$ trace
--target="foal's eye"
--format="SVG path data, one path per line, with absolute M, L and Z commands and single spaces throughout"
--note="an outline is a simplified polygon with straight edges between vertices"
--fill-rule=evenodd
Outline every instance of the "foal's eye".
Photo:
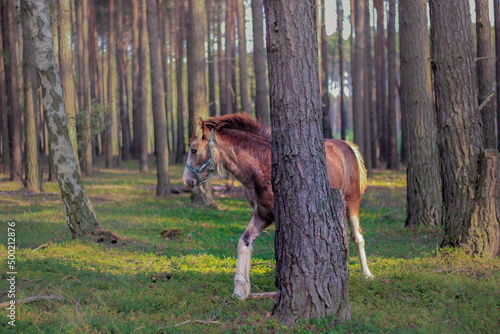
M 194 154 L 198 153 L 197 152 L 197 150 L 195 149 L 191 149 L 191 153 Z

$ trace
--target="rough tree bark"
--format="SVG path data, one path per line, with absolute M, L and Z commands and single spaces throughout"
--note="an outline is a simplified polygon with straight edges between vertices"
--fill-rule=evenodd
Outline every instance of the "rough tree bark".
M 497 128 L 497 147 L 500 151 L 500 95 L 498 92 L 500 85 L 500 0 L 494 0 L 494 11 L 495 33 L 495 40 L 496 68 L 496 83 L 497 91 L 496 98 Z M 500 161 L 496 163 L 500 163 Z
M 292 325 L 300 318 L 322 317 L 331 314 L 342 320 L 350 318 L 350 305 L 348 297 L 348 243 L 343 200 L 339 192 L 330 190 L 326 172 L 324 145 L 322 135 L 322 119 L 318 69 L 318 49 L 316 35 L 316 16 L 314 8 L 314 1 L 290 0 L 283 1 L 265 0 L 271 106 L 272 146 L 272 183 L 274 194 L 276 231 L 275 246 L 278 293 L 273 312 L 284 324 Z
M 67 116 L 65 110 L 61 83 L 57 67 L 53 66 L 55 59 L 49 22 L 45 0 L 23 0 L 26 4 L 35 46 L 36 64 L 42 88 L 49 139 L 53 149 L 53 157 L 55 164 L 55 175 L 60 187 L 67 223 L 71 231 L 73 238 L 85 236 L 95 231 L 102 230 L 90 201 L 86 195 L 84 187 L 77 168 L 77 164 L 74 154 L 67 126 Z
M 355 8 L 354 17 L 355 38 L 354 53 L 354 58 L 352 74 L 352 83 L 353 95 L 352 99 L 353 113 L 353 125 L 354 141 L 359 147 L 361 153 L 364 156 L 366 152 L 364 145 L 364 102 L 364 86 L 365 74 L 363 63 L 364 65 L 364 60 L 365 32 L 364 34 L 365 20 L 364 10 L 365 4 L 365 0 L 353 0 Z
M 407 213 L 406 226 L 440 226 L 442 222 L 442 200 L 436 132 L 436 127 L 432 96 L 430 65 L 430 51 L 428 33 L 426 8 L 427 0 L 400 0 L 399 5 L 401 76 L 401 108 L 408 118 L 407 126 L 409 150 L 407 168 Z
M 480 111 L 482 116 L 483 131 L 485 148 L 496 148 L 494 103 L 492 87 L 494 73 L 493 68 L 494 61 L 491 46 L 490 25 L 488 4 L 488 0 L 475 0 L 476 8 L 476 25 L 477 47 L 477 77 L 479 93 L 478 96 L 478 102 L 481 107 Z
M 176 50 L 175 59 L 176 57 L 176 76 L 177 98 L 177 138 L 176 163 L 182 163 L 185 152 L 184 123 L 184 119 L 183 112 L 184 108 L 183 78 L 183 69 L 185 30 L 185 12 L 184 1 L 176 1 L 177 22 L 175 38 Z
M 438 144 L 440 155 L 441 175 L 443 187 L 444 227 L 444 238 L 441 246 L 461 247 L 466 253 L 492 257 L 497 250 L 499 238 L 499 228 L 495 210 L 494 185 L 494 159 L 484 152 L 484 140 L 481 123 L 481 116 L 477 102 L 477 86 L 469 5 L 468 0 L 458 0 L 447 2 L 432 0 L 430 2 L 432 51 L 438 133 Z
M 388 132 L 387 155 L 387 169 L 398 170 L 397 138 L 397 124 L 396 101 L 397 96 L 396 59 L 396 44 L 395 21 L 395 7 L 396 5 L 395 0 L 389 0 L 388 36 L 388 116 Z
M 243 0 L 235 0 L 236 2 L 237 21 L 238 39 L 239 77 L 240 88 L 241 110 L 239 111 L 244 111 L 251 114 L 251 105 L 249 93 L 248 78 L 247 50 L 246 45 L 245 17 L 245 8 Z
M 30 190 L 36 192 L 41 192 L 41 186 L 39 174 L 39 161 L 37 137 L 37 121 L 36 116 L 37 108 L 37 102 L 36 95 L 37 87 L 34 47 L 26 9 L 26 2 L 21 2 L 21 13 L 23 33 L 23 77 L 24 87 L 25 143 L 25 186 Z
M 149 34 L 150 45 L 151 77 L 152 95 L 155 137 L 155 147 L 157 167 L 157 188 L 156 192 L 157 196 L 164 196 L 170 194 L 169 170 L 168 161 L 167 124 L 166 120 L 164 92 L 164 86 L 162 70 L 160 44 L 157 9 L 156 4 L 156 0 L 147 0 L 147 22 Z
M 76 94 L 73 73 L 73 62 L 72 39 L 72 30 L 71 13 L 70 0 L 58 0 L 59 10 L 59 46 L 60 50 L 59 55 L 59 64 L 61 81 L 63 88 L 63 93 L 65 104 L 65 108 L 68 118 L 68 129 L 75 157 L 78 157 L 78 148 L 76 130 L 76 114 L 77 106 L 75 103 L 76 99 L 75 92 Z
M 263 16 L 263 9 L 262 0 L 251 0 L 252 14 L 254 47 L 253 56 L 254 65 L 256 90 L 255 105 L 255 114 L 257 119 L 260 119 L 263 125 L 269 125 L 268 91 L 268 87 L 266 78 L 265 51 L 264 47 Z

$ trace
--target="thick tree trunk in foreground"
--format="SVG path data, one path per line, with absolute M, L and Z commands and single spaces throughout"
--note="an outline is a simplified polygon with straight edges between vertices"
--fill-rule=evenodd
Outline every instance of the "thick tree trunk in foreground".
M 53 66 L 55 59 L 52 43 L 52 35 L 50 29 L 46 6 L 43 0 L 24 0 L 27 5 L 32 33 L 34 39 L 36 55 L 36 64 L 42 86 L 45 114 L 55 165 L 55 174 L 60 187 L 67 221 L 72 234 L 73 238 L 85 236 L 97 230 L 102 230 L 90 201 L 86 195 L 84 187 L 77 168 L 77 164 L 74 154 L 67 126 L 67 118 L 64 105 L 63 92 L 57 67 Z
M 65 104 L 65 108 L 68 118 L 68 127 L 70 138 L 75 156 L 78 157 L 78 149 L 76 129 L 76 109 L 77 111 L 75 92 L 76 94 L 73 72 L 73 65 L 72 36 L 72 29 L 70 0 L 58 0 L 60 13 L 59 14 L 59 45 L 60 49 L 59 56 L 59 64 L 61 81 L 63 88 L 63 93 Z
M 493 169 L 495 162 L 490 153 L 484 153 L 484 139 L 481 124 L 481 115 L 477 103 L 477 87 L 469 6 L 469 0 L 459 0 L 447 2 L 431 0 L 430 5 L 431 22 L 432 26 L 431 33 L 438 133 L 438 145 L 440 153 L 441 173 L 443 187 L 444 227 L 445 234 L 441 246 L 461 247 L 466 253 L 492 257 L 497 250 L 499 238 L 499 228 L 495 210 L 494 188 L 495 184 Z
M 478 96 L 478 104 L 482 107 L 481 111 L 485 148 L 496 148 L 495 125 L 494 102 L 492 92 L 492 86 L 494 73 L 493 66 L 495 59 L 490 59 L 493 55 L 491 46 L 490 25 L 488 5 L 488 0 L 476 0 L 476 24 L 477 46 L 477 76 L 479 93 Z
M 267 82 L 266 78 L 265 53 L 263 37 L 263 13 L 262 0 L 251 0 L 252 12 L 253 31 L 254 47 L 253 56 L 256 85 L 255 110 L 256 119 L 260 119 L 263 125 L 269 125 L 268 90 Z
M 26 11 L 26 3 L 22 2 L 21 14 L 23 30 L 23 68 L 24 96 L 25 132 L 25 171 L 25 186 L 29 189 L 36 192 L 41 191 L 41 187 L 39 173 L 39 160 L 37 136 L 37 122 L 36 118 L 37 108 L 37 98 L 36 94 L 37 88 L 37 83 L 35 75 L 36 68 L 33 42 L 28 20 L 28 15 Z
M 318 62 L 314 1 L 290 0 L 285 1 L 265 0 L 271 105 L 271 123 L 273 132 L 272 183 L 274 194 L 276 230 L 275 246 L 278 293 L 273 312 L 284 324 L 293 325 L 300 318 L 309 318 L 333 315 L 342 320 L 350 318 L 350 305 L 348 295 L 348 239 L 343 199 L 339 192 L 330 189 L 327 177 L 322 129 L 321 97 L 319 89 Z
M 500 89 L 500 0 L 494 0 L 494 5 L 495 39 L 496 69 L 496 83 L 497 91 L 496 98 L 497 128 L 497 149 L 500 150 L 500 95 L 497 90 Z M 498 163 L 500 164 L 500 160 Z
M 184 1 L 176 2 L 177 22 L 175 42 L 176 44 L 176 71 L 177 103 L 177 134 L 178 138 L 177 143 L 176 157 L 175 161 L 178 163 L 182 163 L 185 152 L 184 123 L 184 119 L 183 112 L 184 108 L 183 81 L 183 60 L 185 33 L 185 12 Z
M 436 128 L 432 96 L 429 47 L 426 8 L 427 0 L 400 0 L 399 5 L 400 31 L 401 83 L 401 104 L 402 112 L 407 114 L 408 121 L 407 125 L 409 150 L 407 168 L 407 215 L 406 226 L 440 226 L 442 222 L 442 200 L 436 132 Z
M 387 164 L 387 169 L 398 170 L 397 138 L 397 123 L 396 100 L 397 96 L 396 59 L 396 45 L 395 22 L 395 0 L 389 0 L 388 36 L 388 113 L 388 123 Z
M 168 160 L 167 127 L 165 107 L 164 90 L 161 57 L 157 10 L 156 4 L 156 0 L 147 0 L 147 19 L 150 42 L 151 78 L 153 105 L 153 109 L 155 136 L 155 147 L 157 166 L 157 196 L 164 196 L 170 194 L 170 187 L 168 171 Z

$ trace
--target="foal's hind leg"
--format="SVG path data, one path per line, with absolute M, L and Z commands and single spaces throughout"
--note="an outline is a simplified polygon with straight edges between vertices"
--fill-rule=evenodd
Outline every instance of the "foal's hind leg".
M 359 221 L 359 203 L 358 205 L 347 203 L 347 212 L 350 225 L 351 229 L 351 237 L 354 243 L 359 256 L 361 266 L 361 270 L 363 275 L 368 278 L 372 278 L 374 277 L 370 271 L 367 264 L 365 249 L 364 247 L 365 243 L 362 233 L 362 230 Z
M 269 224 L 259 217 L 254 210 L 250 222 L 242 236 L 240 237 L 238 245 L 238 256 L 236 272 L 234 280 L 235 286 L 233 294 L 242 300 L 246 299 L 250 293 L 250 277 L 249 279 L 251 260 L 251 255 L 253 247 L 253 243 L 256 238 L 259 237 L 262 232 Z

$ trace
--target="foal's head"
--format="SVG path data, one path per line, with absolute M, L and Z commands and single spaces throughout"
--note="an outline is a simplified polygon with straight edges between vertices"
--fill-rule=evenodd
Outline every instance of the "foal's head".
M 213 129 L 211 130 L 205 125 L 204 121 L 200 118 L 194 134 L 190 141 L 190 146 L 183 176 L 183 181 L 187 188 L 193 188 L 205 182 L 209 178 L 211 173 L 214 172 L 217 166 L 214 160 L 214 152 Z

